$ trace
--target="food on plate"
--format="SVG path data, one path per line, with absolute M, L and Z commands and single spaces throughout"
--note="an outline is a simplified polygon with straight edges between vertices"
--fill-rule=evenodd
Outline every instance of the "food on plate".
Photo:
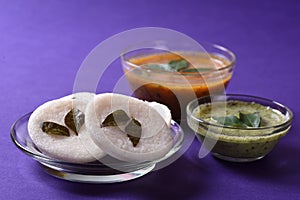
M 132 97 L 119 94 L 106 93 L 96 95 L 92 93 L 83 92 L 85 93 L 77 93 L 47 102 L 37 108 L 31 115 L 28 122 L 28 132 L 33 142 L 41 152 L 50 157 L 60 160 L 73 163 L 83 163 L 96 161 L 100 161 L 107 154 L 117 159 L 128 162 L 135 161 L 137 162 L 158 160 L 168 153 L 173 144 L 173 140 L 170 127 L 171 123 L 171 118 L 170 110 L 164 105 L 154 102 L 143 101 Z
M 154 108 L 161 116 L 165 121 L 168 126 L 169 128 L 171 124 L 172 117 L 170 109 L 166 106 L 162 104 L 155 102 L 149 102 L 150 106 Z
M 59 99 L 50 101 L 38 107 L 31 115 L 28 122 L 28 131 L 31 138 L 34 143 L 42 153 L 56 159 L 74 163 L 80 163 L 91 162 L 102 158 L 105 154 L 93 141 L 90 136 L 86 127 L 86 117 L 85 110 L 88 102 L 92 100 L 95 95 L 91 93 L 78 93 Z
M 89 103 L 86 110 L 86 122 L 88 130 L 96 144 L 104 150 L 108 154 L 113 157 L 123 161 L 133 162 L 137 162 L 158 160 L 168 153 L 171 148 L 172 148 L 173 142 L 169 126 L 161 114 L 154 107 L 150 106 L 149 102 L 144 101 L 131 97 L 119 94 L 106 93 L 95 96 L 94 101 Z M 167 117 L 171 117 L 168 114 Z

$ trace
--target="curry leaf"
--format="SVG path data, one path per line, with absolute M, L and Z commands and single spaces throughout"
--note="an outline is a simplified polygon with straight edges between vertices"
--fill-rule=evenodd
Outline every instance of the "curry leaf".
M 116 126 L 124 133 L 126 133 L 128 138 L 129 138 L 132 143 L 134 147 L 136 147 L 141 137 L 142 131 L 141 123 L 137 120 L 132 117 L 131 119 L 124 110 L 116 110 L 108 115 L 101 124 L 101 128 L 103 127 Z
M 67 114 L 64 119 L 64 121 L 68 128 L 70 128 L 77 136 L 80 128 L 81 128 L 85 121 L 85 117 L 84 113 L 79 110 L 75 108 L 71 110 L 70 110 Z
M 149 64 L 145 66 L 148 68 L 146 69 L 157 70 L 170 71 L 171 70 L 168 64 Z
M 101 127 L 114 126 L 123 126 L 127 124 L 130 119 L 130 118 L 126 113 L 125 111 L 121 110 L 117 110 L 109 114 L 101 124 Z
M 188 67 L 189 65 L 189 64 L 186 60 L 182 59 L 180 60 L 173 60 L 168 63 L 170 67 L 172 70 L 173 71 L 179 71 L 183 69 Z
M 155 70 L 166 71 L 177 72 L 188 67 L 189 65 L 189 64 L 186 60 L 182 59 L 180 60 L 172 60 L 168 63 L 151 63 L 146 65 L 145 67 L 148 69 Z
M 213 119 L 217 121 L 219 123 L 225 126 L 238 127 L 246 127 L 244 123 L 241 121 L 240 120 L 238 117 L 234 116 L 227 116 L 225 117 L 213 117 Z
M 126 131 L 127 135 L 131 141 L 134 147 L 136 147 L 141 137 L 142 130 L 140 122 L 133 118 L 132 118 L 125 128 L 125 133 Z
M 251 127 L 256 128 L 260 126 L 261 118 L 258 112 L 256 112 L 248 114 L 244 114 L 240 112 L 239 115 L 240 120 L 249 127 Z
M 47 122 L 43 122 L 42 127 L 42 131 L 50 135 L 66 136 L 70 136 L 69 129 L 64 126 L 58 124 L 53 122 L 51 122 L 45 121 Z
M 240 112 L 239 113 L 239 117 L 233 116 L 217 117 L 213 117 L 213 119 L 217 121 L 219 123 L 225 126 L 235 127 L 250 128 L 256 128 L 260 126 L 261 118 L 258 112 L 256 112 L 248 114 L 244 114 Z

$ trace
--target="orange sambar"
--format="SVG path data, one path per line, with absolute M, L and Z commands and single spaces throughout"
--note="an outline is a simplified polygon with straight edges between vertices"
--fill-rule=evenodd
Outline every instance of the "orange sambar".
M 232 67 L 229 60 L 212 54 L 193 52 L 183 52 L 179 53 L 162 53 L 130 58 L 126 63 L 125 61 L 123 68 L 128 81 L 135 97 L 149 101 L 154 101 L 167 105 L 171 111 L 173 120 L 180 121 L 185 115 L 186 104 L 195 98 L 210 95 L 223 93 L 232 76 Z M 199 69 L 199 72 L 176 72 L 151 70 L 146 67 L 149 64 L 166 64 L 174 60 L 184 59 L 190 63 L 188 68 L 195 68 Z

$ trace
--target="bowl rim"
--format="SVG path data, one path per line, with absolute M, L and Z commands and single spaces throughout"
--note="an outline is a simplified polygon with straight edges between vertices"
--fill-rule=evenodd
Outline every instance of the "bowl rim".
M 236 62 L 236 55 L 232 51 L 225 47 L 218 44 L 210 43 L 206 42 L 204 43 L 199 44 L 202 45 L 209 45 L 212 47 L 222 51 L 223 52 L 227 53 L 230 55 L 231 59 L 229 59 L 225 58 L 229 61 L 229 64 L 217 69 L 213 69 L 208 71 L 199 72 L 201 71 L 191 72 L 183 72 L 163 71 L 164 73 L 167 72 L 166 74 L 177 75 L 187 75 L 191 76 L 193 75 L 197 76 L 201 75 L 202 76 L 206 74 L 210 74 L 216 72 L 224 71 L 231 68 L 232 70 L 235 66 Z M 133 50 L 129 50 L 129 48 L 122 51 L 120 56 L 121 58 L 121 62 L 124 63 L 123 66 L 124 69 L 124 64 L 135 68 L 135 69 L 139 69 L 144 71 L 148 71 L 148 72 L 161 74 L 163 70 L 155 70 L 144 68 L 140 66 L 128 61 L 129 60 L 124 57 L 129 53 L 136 51 L 147 49 L 156 49 L 153 47 L 145 47 L 143 48 Z M 182 56 L 178 53 L 191 52 L 198 52 L 196 51 L 171 51 L 171 50 L 167 52 L 169 53 L 173 53 L 177 55 Z M 203 48 L 207 52 L 202 52 L 206 54 L 212 53 Z
M 225 94 L 221 95 L 218 95 L 206 96 L 195 99 L 189 102 L 186 108 L 187 116 L 187 117 L 192 119 L 198 122 L 199 123 L 214 127 L 219 128 L 230 130 L 238 130 L 253 131 L 257 131 L 273 129 L 285 127 L 290 125 L 292 121 L 294 116 L 292 111 L 286 106 L 276 101 L 265 98 L 252 95 L 244 94 Z M 212 99 L 210 98 L 214 97 L 225 97 L 227 102 L 227 97 L 231 97 L 236 98 L 236 100 L 240 100 L 238 99 L 239 97 L 248 98 L 252 98 L 256 104 L 255 99 L 258 100 L 264 101 L 277 106 L 287 111 L 288 115 L 288 119 L 283 122 L 272 126 L 261 127 L 255 128 L 249 127 L 251 128 L 235 127 L 227 126 L 215 124 L 216 123 L 211 123 L 200 118 L 195 117 L 192 113 L 195 108 L 194 107 L 191 111 L 191 106 L 196 103 L 195 102 Z M 263 134 L 259 136 L 276 134 L 275 131 L 274 133 L 268 134 Z M 235 137 L 239 137 L 238 135 L 232 135 Z M 257 137 L 257 135 L 256 135 L 252 137 Z M 244 137 L 245 136 L 240 136 L 240 137 Z

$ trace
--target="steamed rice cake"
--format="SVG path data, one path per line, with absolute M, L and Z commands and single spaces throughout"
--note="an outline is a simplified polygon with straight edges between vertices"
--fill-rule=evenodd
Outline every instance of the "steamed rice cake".
M 172 147 L 173 143 L 169 125 L 157 110 L 157 104 L 155 108 L 148 102 L 131 97 L 119 94 L 105 93 L 104 94 L 96 95 L 94 99 L 88 105 L 86 111 L 86 126 L 94 142 L 109 155 L 123 161 L 133 162 L 152 161 L 162 158 Z M 121 118 L 127 120 L 125 129 L 132 121 L 135 126 L 135 130 L 141 130 L 138 142 L 134 143 L 124 129 L 117 125 L 106 125 L 107 118 L 115 112 L 122 113 L 123 117 Z M 167 118 L 167 122 L 171 121 Z
M 78 93 L 59 99 L 50 101 L 37 108 L 32 114 L 28 123 L 28 129 L 30 137 L 39 150 L 50 157 L 60 160 L 75 163 L 82 163 L 91 162 L 102 158 L 105 154 L 100 147 L 96 145 L 91 138 L 86 127 L 85 110 L 88 102 L 94 98 L 94 94 L 90 93 Z M 71 110 L 81 112 L 81 119 L 83 122 L 80 127 L 71 128 L 66 125 L 66 117 L 70 112 Z M 61 134 L 62 130 L 69 133 L 66 135 Z M 51 134 L 44 132 L 51 130 Z M 64 127 L 64 129 L 60 129 L 56 127 Z

